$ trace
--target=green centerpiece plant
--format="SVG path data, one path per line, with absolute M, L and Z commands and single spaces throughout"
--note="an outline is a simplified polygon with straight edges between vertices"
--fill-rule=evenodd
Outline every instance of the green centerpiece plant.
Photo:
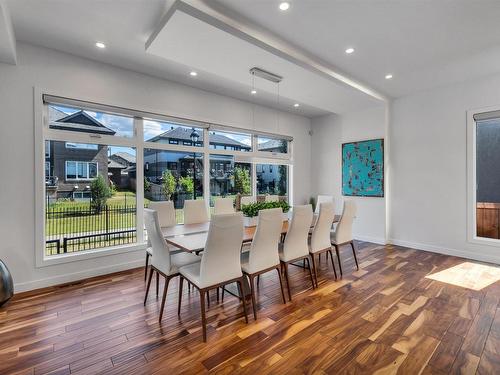
M 288 212 L 291 206 L 287 202 L 283 201 L 273 201 L 271 202 L 258 202 L 245 205 L 241 206 L 241 210 L 245 216 L 249 217 L 253 217 L 257 216 L 259 211 L 267 209 L 277 208 L 281 207 L 283 210 L 283 212 Z

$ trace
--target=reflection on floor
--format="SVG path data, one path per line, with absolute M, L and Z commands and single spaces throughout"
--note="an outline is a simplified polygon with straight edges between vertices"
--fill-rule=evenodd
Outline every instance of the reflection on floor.
M 480 290 L 500 280 L 500 267 L 470 262 L 465 262 L 439 272 L 426 276 L 427 278 L 438 281 L 474 290 Z

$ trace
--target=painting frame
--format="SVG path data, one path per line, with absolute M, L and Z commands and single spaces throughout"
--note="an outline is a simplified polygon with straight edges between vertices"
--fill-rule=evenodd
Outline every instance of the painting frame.
M 342 181 L 342 196 L 357 197 L 366 197 L 381 198 L 385 197 L 385 151 L 384 138 L 371 139 L 342 143 L 341 154 L 342 163 L 341 167 Z M 369 143 L 379 143 L 380 151 L 380 156 L 379 160 L 374 160 L 373 163 L 377 165 L 380 174 L 380 178 L 373 178 L 373 180 L 381 180 L 375 184 L 370 182 L 369 186 L 376 185 L 378 189 L 373 193 L 367 193 L 365 190 L 358 192 L 346 189 L 346 168 L 350 167 L 345 159 L 345 149 L 348 147 L 354 147 Z

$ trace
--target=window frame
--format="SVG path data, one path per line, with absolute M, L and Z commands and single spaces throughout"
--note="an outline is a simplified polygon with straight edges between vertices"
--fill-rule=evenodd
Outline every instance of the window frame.
M 467 241 L 473 244 L 486 245 L 496 247 L 500 247 L 500 239 L 497 239 L 477 236 L 477 223 L 476 212 L 477 203 L 476 188 L 477 184 L 476 175 L 476 129 L 477 125 L 474 116 L 480 114 L 488 112 L 500 111 L 500 104 L 499 106 L 495 106 L 469 110 L 467 112 L 467 167 L 466 165 L 467 173 Z
M 143 251 L 146 247 L 144 240 L 144 231 L 138 229 L 144 227 L 143 213 L 144 205 L 144 149 L 150 149 L 203 154 L 204 171 L 203 184 L 203 194 L 208 210 L 210 203 L 210 154 L 234 156 L 235 161 L 251 163 L 252 195 L 255 199 L 257 193 L 256 164 L 288 164 L 287 190 L 289 203 L 293 205 L 293 138 L 289 136 L 255 131 L 248 129 L 216 124 L 205 121 L 198 121 L 165 115 L 153 110 L 130 109 L 111 104 L 100 104 L 84 98 L 70 99 L 59 93 L 35 87 L 34 91 L 35 133 L 35 214 L 35 249 L 36 267 L 41 267 L 130 252 Z M 136 153 L 136 209 L 137 243 L 115 246 L 53 256 L 45 256 L 45 167 L 45 141 L 57 141 L 134 148 Z M 133 134 L 131 138 L 113 135 L 92 134 L 65 130 L 49 129 L 48 112 L 48 103 L 55 105 L 63 105 L 95 111 L 133 117 Z M 144 128 L 143 120 L 152 120 L 159 121 L 170 121 L 180 125 L 200 128 L 203 133 L 203 144 L 189 145 L 148 142 L 144 139 Z M 210 130 L 251 135 L 251 151 L 210 149 L 209 134 Z M 287 153 L 276 154 L 264 151 L 258 151 L 256 145 L 258 135 L 288 140 Z

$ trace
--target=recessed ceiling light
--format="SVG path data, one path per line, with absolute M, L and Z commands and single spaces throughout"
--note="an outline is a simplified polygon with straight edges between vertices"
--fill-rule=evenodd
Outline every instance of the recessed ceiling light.
M 96 41 L 95 46 L 98 48 L 102 49 L 106 48 L 106 45 L 102 42 L 97 42 Z
M 197 76 L 198 73 L 196 71 L 192 71 L 191 70 L 190 75 L 194 77 Z
M 352 54 L 354 52 L 354 48 L 350 47 L 349 49 L 348 47 L 345 51 L 346 54 Z
M 289 9 L 290 5 L 288 2 L 282 2 L 281 4 L 280 2 L 279 8 L 280 10 L 285 11 Z
M 385 74 L 385 79 L 387 79 L 388 80 L 393 78 L 393 75 L 391 74 L 387 74 L 386 76 Z
M 296 103 L 295 102 L 294 107 L 298 108 L 296 107 L 299 107 L 299 105 L 300 104 Z
M 255 95 L 257 92 L 254 88 L 252 91 L 251 89 L 251 94 Z

